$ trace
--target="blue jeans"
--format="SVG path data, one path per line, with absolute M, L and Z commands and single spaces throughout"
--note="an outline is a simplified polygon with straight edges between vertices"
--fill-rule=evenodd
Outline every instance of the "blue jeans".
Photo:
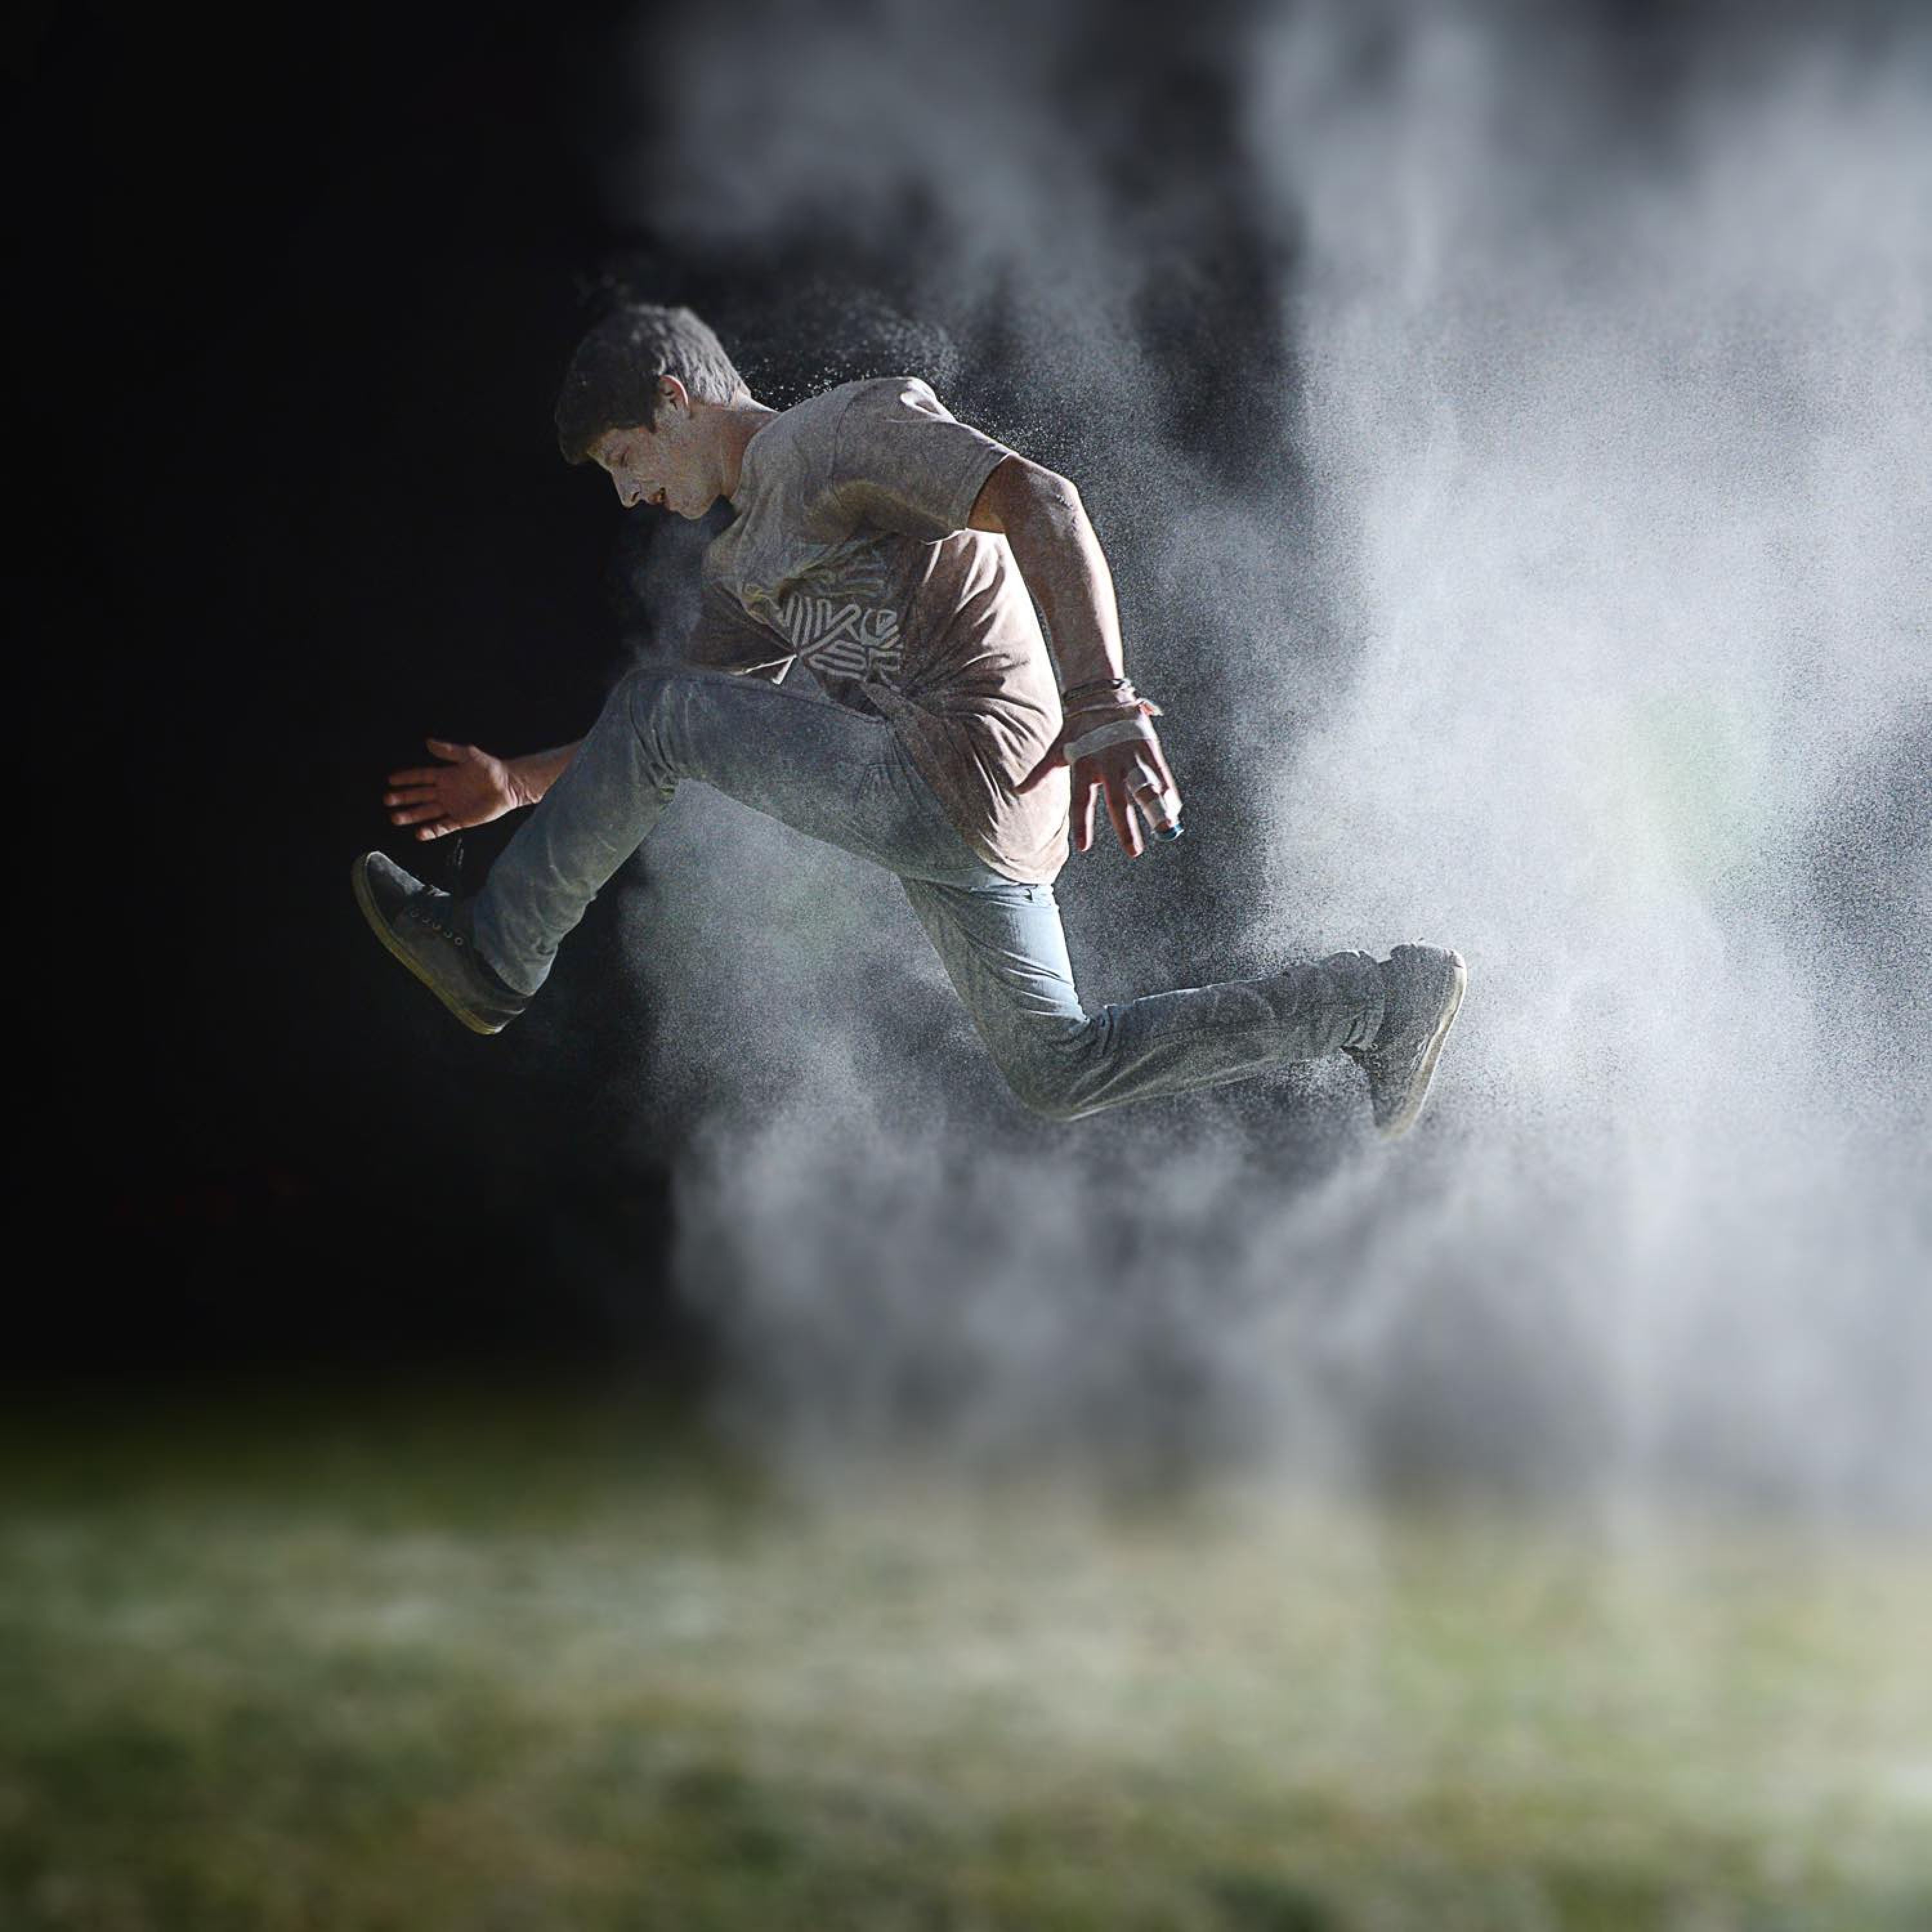
M 681 667 L 645 667 L 623 677 L 571 763 L 500 856 L 475 904 L 475 937 L 484 956 L 511 987 L 533 994 L 547 976 L 557 948 L 596 892 L 648 834 L 684 779 L 696 779 L 811 836 L 865 857 L 895 873 L 1004 1077 L 1023 1104 L 1049 1118 L 1070 1120 L 1131 1100 L 1212 1086 L 1372 1040 L 1383 1014 L 1382 979 L 1370 955 L 1352 951 L 1294 963 L 1265 977 L 1160 993 L 1085 1012 L 1076 990 L 1052 885 L 1015 882 L 983 863 L 958 831 L 889 723 L 758 678 Z

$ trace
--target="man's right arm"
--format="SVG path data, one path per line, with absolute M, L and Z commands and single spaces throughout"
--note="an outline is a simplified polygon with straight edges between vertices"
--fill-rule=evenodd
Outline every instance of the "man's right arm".
M 394 825 L 414 826 L 418 840 L 427 841 L 489 822 L 512 810 L 537 803 L 567 766 L 582 741 L 506 760 L 472 746 L 431 738 L 424 742 L 440 763 L 391 773 L 383 800 Z

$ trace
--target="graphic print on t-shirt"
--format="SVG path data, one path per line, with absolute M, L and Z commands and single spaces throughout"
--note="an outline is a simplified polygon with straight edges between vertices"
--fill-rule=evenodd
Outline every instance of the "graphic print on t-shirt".
M 875 544 L 862 538 L 837 546 L 793 589 L 774 598 L 764 598 L 770 616 L 808 667 L 824 675 L 898 685 L 902 662 L 899 612 L 882 602 L 888 591 L 889 574 Z

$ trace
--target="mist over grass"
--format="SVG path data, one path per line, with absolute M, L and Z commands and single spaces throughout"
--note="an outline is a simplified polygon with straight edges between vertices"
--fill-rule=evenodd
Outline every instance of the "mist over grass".
M 351 1401 L 320 1394 L 8 1418 L 0 1432 L 0 1921 L 23 1932 L 582 1928 L 586 1932 L 1917 1932 L 1932 1908 L 1932 1679 L 1922 1667 L 1925 1554 L 1846 1531 L 1635 1526 L 1621 1540 L 1488 1514 L 1354 1509 L 1280 1485 L 1095 1500 L 1084 1484 L 932 1481 L 890 1472 L 811 1499 L 785 1492 L 630 1400 L 416 1389 Z
M 1081 484 L 1120 580 L 1130 671 L 1168 706 L 1162 736 L 1196 808 L 1179 848 L 1073 858 L 1059 887 L 1087 1004 L 1266 970 L 1291 954 L 1426 938 L 1465 952 L 1472 992 L 1424 1129 L 1392 1154 L 1367 1134 L 1358 1075 L 1342 1060 L 1058 1127 L 1024 1117 L 994 1075 L 891 881 L 694 788 L 656 832 L 626 918 L 657 1028 L 638 1144 L 676 1163 L 681 1280 L 728 1338 L 735 1420 L 795 1460 L 917 1442 L 943 1458 L 1277 1466 L 1340 1483 L 1463 1486 L 1601 1505 L 1694 1488 L 1790 1510 L 1932 1518 L 1932 1072 L 1931 711 L 1932 348 L 1932 38 L 1908 13 L 1864 10 L 1858 31 L 1711 11 L 1640 44 L 1582 7 L 1208 6 L 1137 55 L 1112 40 L 1107 10 L 902 4 L 652 20 L 638 44 L 638 136 L 610 173 L 611 202 L 720 272 L 816 236 L 838 262 L 890 257 L 893 302 L 856 273 L 827 380 L 921 354 L 956 408 Z

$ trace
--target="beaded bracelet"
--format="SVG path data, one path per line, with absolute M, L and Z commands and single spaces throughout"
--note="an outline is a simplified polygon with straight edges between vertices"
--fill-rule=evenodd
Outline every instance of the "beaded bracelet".
M 1131 696 L 1132 690 L 1131 680 L 1124 676 L 1118 678 L 1092 680 L 1063 690 L 1060 694 L 1063 700 L 1082 696 L 1090 692 L 1107 689 L 1124 692 Z
M 1124 676 L 1118 679 L 1094 680 L 1061 692 L 1063 716 L 1071 718 L 1100 710 L 1140 710 L 1144 715 L 1161 716 L 1160 706 L 1137 695 L 1130 680 Z M 1114 694 L 1076 704 L 1068 702 L 1104 691 Z
M 1148 716 L 1162 716 L 1162 707 L 1153 701 L 1132 694 L 1123 698 L 1063 707 L 1063 718 L 1070 719 L 1101 712 L 1137 711 Z

